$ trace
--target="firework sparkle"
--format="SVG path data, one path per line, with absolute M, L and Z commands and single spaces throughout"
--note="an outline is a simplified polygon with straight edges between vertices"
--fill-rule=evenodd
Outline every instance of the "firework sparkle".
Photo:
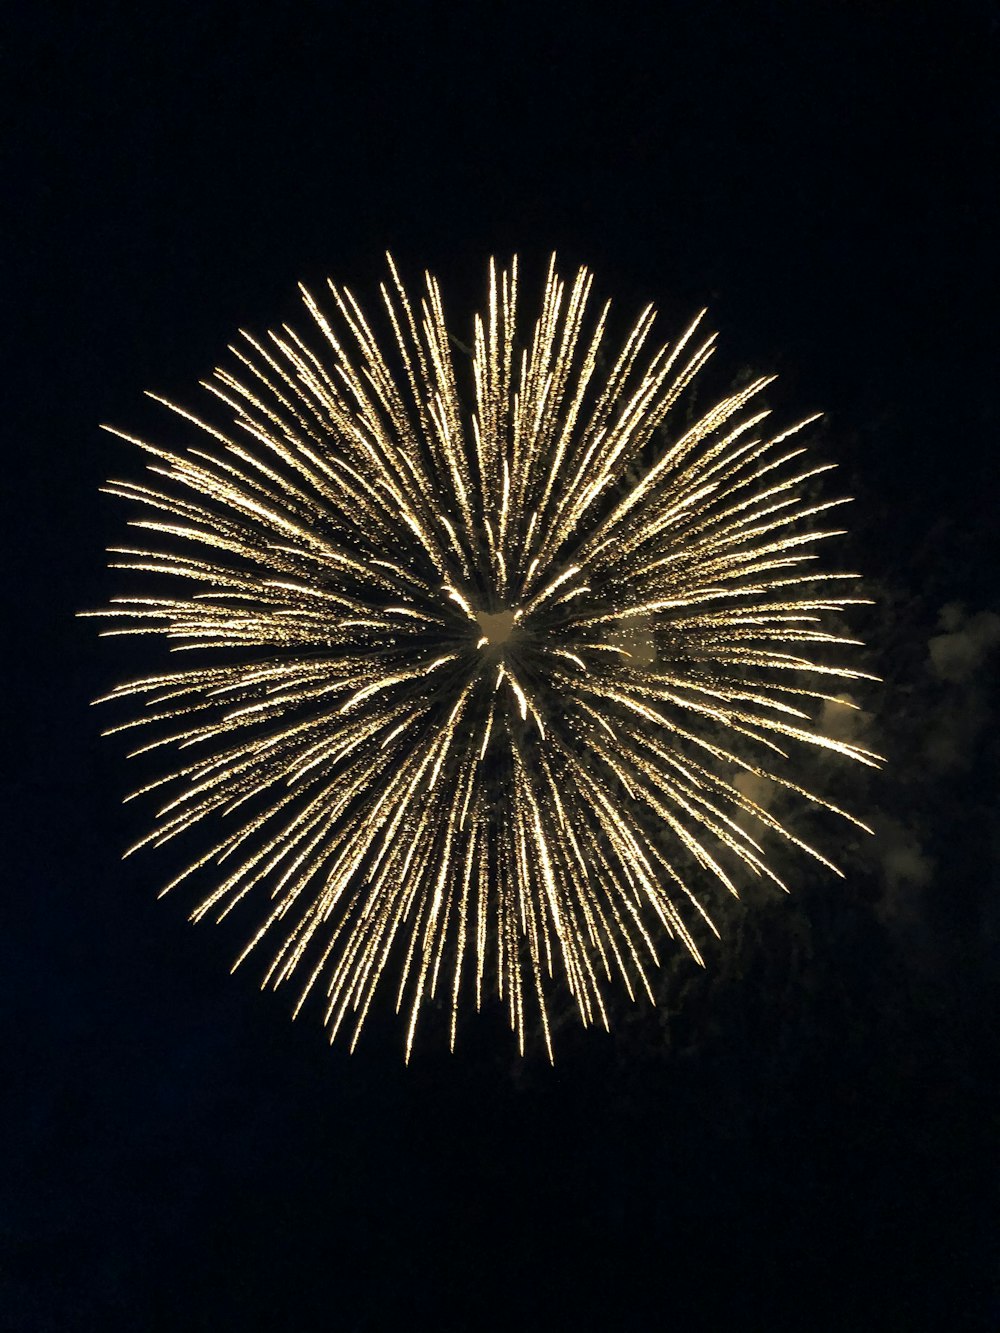
M 798 438 L 816 417 L 767 435 L 762 376 L 675 428 L 679 401 L 714 350 L 700 315 L 674 343 L 650 348 L 654 310 L 644 309 L 615 357 L 605 359 L 610 304 L 589 315 L 593 276 L 584 268 L 566 283 L 549 263 L 539 315 L 526 336 L 519 321 L 518 266 L 490 263 L 487 310 L 475 319 L 470 356 L 455 355 L 438 282 L 428 273 L 419 306 L 410 299 L 391 258 L 381 295 L 387 335 L 381 343 L 353 294 L 329 284 L 329 313 L 303 288 L 316 344 L 286 326 L 261 341 L 245 333 L 204 387 L 229 411 L 225 428 L 163 399 L 197 441 L 175 452 L 115 430 L 148 455 L 149 482 L 112 481 L 105 490 L 129 502 L 149 545 L 114 548 L 114 566 L 152 580 L 151 594 L 113 599 L 104 634 L 159 635 L 194 664 L 127 682 L 105 697 L 142 706 L 113 732 L 150 728 L 136 752 L 172 751 L 170 771 L 140 789 L 160 800 L 153 829 L 130 850 L 183 837 L 204 823 L 217 832 L 164 892 L 190 877 L 211 881 L 192 917 L 224 916 L 249 894 L 265 903 L 262 921 L 237 963 L 267 939 L 272 955 L 263 984 L 299 980 L 296 1014 L 310 992 L 322 993 L 331 1038 L 345 1025 L 355 1043 L 381 983 L 393 986 L 409 1057 L 421 1008 L 433 996 L 448 1003 L 452 1047 L 462 1006 L 497 989 L 522 1049 L 532 1008 L 552 1054 L 547 997 L 556 981 L 567 984 L 583 1022 L 608 1024 L 607 985 L 648 992 L 664 938 L 674 938 L 702 962 L 694 931 L 714 927 L 697 888 L 713 879 L 735 894 L 734 868 L 782 885 L 763 844 L 782 840 L 837 870 L 739 787 L 739 775 L 764 776 L 799 799 L 866 826 L 802 784 L 794 763 L 817 748 L 872 766 L 876 754 L 818 731 L 813 715 L 861 672 L 826 659 L 854 642 L 830 628 L 830 616 L 863 599 L 839 595 L 858 576 L 817 571 L 814 546 L 832 535 L 821 517 L 844 500 L 817 502 L 807 494 L 824 465 L 809 464 Z

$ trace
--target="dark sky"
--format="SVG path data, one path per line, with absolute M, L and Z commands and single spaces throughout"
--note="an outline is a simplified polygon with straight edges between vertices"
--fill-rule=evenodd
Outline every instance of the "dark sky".
M 6 190 L 5 615 L 8 647 L 2 967 L 6 1040 L 0 1209 L 0 1328 L 13 1330 L 760 1329 L 989 1329 L 998 1321 L 993 1024 L 998 939 L 996 473 L 997 8 L 991 3 L 779 3 L 622 6 L 346 5 L 241 6 L 55 5 L 37 2 L 8 26 Z M 865 737 L 891 757 L 884 776 L 858 778 L 853 803 L 870 811 L 879 837 L 848 854 L 848 880 L 804 879 L 791 900 L 734 903 L 706 976 L 677 961 L 664 976 L 660 1011 L 622 1009 L 614 1035 L 562 1030 L 553 1071 L 540 1056 L 521 1063 L 497 1014 L 469 1024 L 454 1058 L 429 1039 L 404 1069 L 396 1024 L 376 1019 L 355 1056 L 328 1047 L 318 1021 L 288 1022 L 286 995 L 259 995 L 253 966 L 229 978 L 238 935 L 185 922 L 188 902 L 155 898 L 164 867 L 153 857 L 119 861 L 149 812 L 118 804 L 133 776 L 89 701 L 127 673 L 135 652 L 73 616 L 115 592 L 102 555 L 125 518 L 97 487 L 139 464 L 97 424 L 156 430 L 144 388 L 189 401 L 238 326 L 261 330 L 296 313 L 295 281 L 335 277 L 362 293 L 375 288 L 387 245 L 409 272 L 436 271 L 455 312 L 478 300 L 489 253 L 588 263 L 626 311 L 654 301 L 670 328 L 707 303 L 726 367 L 777 370 L 788 416 L 826 409 L 825 447 L 855 497 L 848 548 L 879 605 L 857 619 L 886 685 L 863 698 Z

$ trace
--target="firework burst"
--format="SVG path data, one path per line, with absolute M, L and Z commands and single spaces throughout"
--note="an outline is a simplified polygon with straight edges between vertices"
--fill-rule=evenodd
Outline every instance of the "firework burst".
M 112 481 L 106 489 L 134 505 L 152 546 L 116 548 L 114 566 L 160 581 L 153 595 L 113 599 L 107 633 L 160 635 L 194 664 L 122 684 L 107 697 L 141 702 L 141 715 L 112 730 L 149 726 L 153 737 L 135 751 L 172 750 L 172 771 L 140 790 L 161 794 L 154 829 L 135 846 L 161 845 L 206 823 L 216 834 L 168 889 L 192 875 L 211 881 L 192 917 L 224 916 L 249 894 L 264 903 L 263 920 L 238 961 L 267 939 L 273 953 L 264 984 L 299 979 L 300 1000 L 321 991 L 331 1037 L 345 1024 L 356 1038 L 383 979 L 405 1013 L 407 1058 L 423 1002 L 438 996 L 450 1006 L 452 1045 L 460 1006 L 496 987 L 523 1050 L 527 1014 L 536 1008 L 551 1058 L 547 995 L 557 980 L 567 984 L 583 1021 L 607 1023 L 606 984 L 647 990 L 662 939 L 675 937 L 701 962 L 693 926 L 710 918 L 690 885 L 713 878 L 735 893 L 734 869 L 781 882 L 765 860 L 763 840 L 781 838 L 830 865 L 741 789 L 740 775 L 754 774 L 859 824 L 789 776 L 795 747 L 818 747 L 873 766 L 878 756 L 818 732 L 812 717 L 838 683 L 864 674 L 814 657 L 850 642 L 821 623 L 854 600 L 837 594 L 845 574 L 817 573 L 813 546 L 828 535 L 817 517 L 843 500 L 816 504 L 803 489 L 824 467 L 807 465 L 796 437 L 815 418 L 767 436 L 761 377 L 675 428 L 678 400 L 713 351 L 698 318 L 674 344 L 651 348 L 652 308 L 643 311 L 616 356 L 604 359 L 609 306 L 589 317 L 590 272 L 564 284 L 551 262 L 534 328 L 518 328 L 518 269 L 490 267 L 487 311 L 475 319 L 471 352 L 454 356 L 438 283 L 431 275 L 416 309 L 391 261 L 381 293 L 388 335 L 381 344 L 353 295 L 330 284 L 329 314 L 302 288 L 318 336 L 311 345 L 288 327 L 260 341 L 243 332 L 231 369 L 217 369 L 204 387 L 229 410 L 224 430 L 168 402 L 197 441 L 175 453 L 115 431 L 148 454 L 151 482 Z

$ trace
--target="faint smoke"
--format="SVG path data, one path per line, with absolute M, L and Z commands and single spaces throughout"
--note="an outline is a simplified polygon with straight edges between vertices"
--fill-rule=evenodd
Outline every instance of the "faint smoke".
M 877 916 L 887 926 L 907 927 L 918 924 L 923 914 L 923 891 L 932 883 L 935 866 L 933 860 L 924 853 L 915 832 L 890 816 L 881 816 L 876 825 L 875 853 L 880 864 L 882 875 L 882 892 L 875 909 Z
M 906 884 L 924 888 L 933 878 L 934 863 L 922 850 L 915 833 L 898 820 L 885 816 L 879 822 L 876 832 L 876 845 L 886 884 L 890 889 L 895 890 Z
M 739 792 L 764 810 L 770 809 L 778 789 L 776 784 L 764 777 L 756 774 L 744 771 L 738 771 L 732 779 L 733 785 Z
M 1000 644 L 1000 616 L 990 610 L 968 615 L 960 604 L 952 603 L 942 609 L 939 623 L 944 632 L 934 636 L 928 642 L 929 667 L 933 676 L 945 687 L 940 701 L 928 718 L 923 750 L 930 769 L 939 774 L 968 767 L 981 737 L 989 725 L 995 692 L 994 667 L 989 658 Z
M 833 699 L 824 701 L 819 718 L 819 729 L 824 735 L 837 740 L 852 741 L 860 739 L 868 729 L 873 715 L 862 710 L 848 694 L 842 693 Z
M 928 646 L 932 673 L 940 680 L 953 683 L 963 683 L 969 680 L 987 660 L 991 653 L 1000 643 L 1000 616 L 991 611 L 983 611 L 967 617 L 961 604 L 952 603 L 942 609 L 940 623 L 945 632 L 930 639 Z

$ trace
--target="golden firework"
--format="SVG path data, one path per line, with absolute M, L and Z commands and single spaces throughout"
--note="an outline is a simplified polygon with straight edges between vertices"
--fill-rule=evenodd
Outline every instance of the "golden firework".
M 382 346 L 353 294 L 330 284 L 333 318 L 302 288 L 320 340 L 313 346 L 289 328 L 230 347 L 237 369 L 217 369 L 204 387 L 230 411 L 225 430 L 169 402 L 197 442 L 175 453 L 116 431 L 148 454 L 151 482 L 112 481 L 106 489 L 139 509 L 131 526 L 151 534 L 152 546 L 115 548 L 114 567 L 159 578 L 161 595 L 113 599 L 109 634 L 160 634 L 196 664 L 130 681 L 106 697 L 142 701 L 142 714 L 111 731 L 150 725 L 155 736 L 137 751 L 173 750 L 172 771 L 140 790 L 162 793 L 154 829 L 135 846 L 161 845 L 208 821 L 216 838 L 169 886 L 203 871 L 212 884 L 192 917 L 223 916 L 250 893 L 268 905 L 239 962 L 268 935 L 275 951 L 264 984 L 301 978 L 300 1001 L 321 988 L 331 1037 L 347 1022 L 356 1041 L 380 982 L 392 975 L 410 1052 L 422 1003 L 437 995 L 450 1004 L 452 1046 L 461 1001 L 495 984 L 523 1052 L 527 1005 L 536 1005 L 551 1058 L 546 996 L 555 978 L 566 981 L 584 1023 L 609 1022 L 602 989 L 612 979 L 646 991 L 662 937 L 677 937 L 700 962 L 691 920 L 713 924 L 689 884 L 691 867 L 735 891 L 734 867 L 779 883 L 761 843 L 775 834 L 831 866 L 751 796 L 761 778 L 865 826 L 787 776 L 791 747 L 805 743 L 874 766 L 877 755 L 818 731 L 811 715 L 833 696 L 816 687 L 865 674 L 806 656 L 813 647 L 852 644 L 820 623 L 852 602 L 834 587 L 857 576 L 815 572 L 816 517 L 843 500 L 816 504 L 804 488 L 824 467 L 807 465 L 796 437 L 815 417 L 768 437 L 759 378 L 675 428 L 676 404 L 714 349 L 697 318 L 675 343 L 649 350 L 654 310 L 644 309 L 613 361 L 603 357 L 609 306 L 587 318 L 593 276 L 584 268 L 567 285 L 550 262 L 538 318 L 525 339 L 518 325 L 518 267 L 490 264 L 488 301 L 467 356 L 454 356 L 438 282 L 430 274 L 417 311 L 392 262 L 381 295 L 390 335 Z

